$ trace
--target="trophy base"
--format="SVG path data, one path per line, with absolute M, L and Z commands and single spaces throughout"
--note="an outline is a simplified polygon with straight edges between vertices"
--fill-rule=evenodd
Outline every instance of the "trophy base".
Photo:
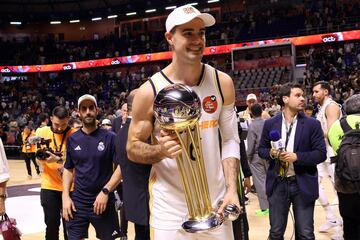
M 218 217 L 215 213 L 211 213 L 210 216 L 205 219 L 199 220 L 188 220 L 184 222 L 183 221 L 182 227 L 185 231 L 191 233 L 195 233 L 207 231 L 214 229 L 220 226 L 223 222 L 221 219 L 221 217 Z

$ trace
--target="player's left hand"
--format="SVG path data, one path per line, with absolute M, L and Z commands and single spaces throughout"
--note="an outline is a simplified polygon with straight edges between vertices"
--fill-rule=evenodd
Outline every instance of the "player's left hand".
M 46 151 L 46 152 L 49 156 L 50 157 L 46 158 L 46 161 L 49 163 L 57 162 L 61 160 L 61 157 L 56 155 L 53 153 L 49 151 Z
M 218 214 L 222 216 L 223 216 L 223 212 L 225 207 L 230 204 L 235 204 L 240 210 L 240 204 L 237 191 L 236 189 L 232 191 L 227 190 L 223 199 L 223 203 L 220 206 L 217 211 L 217 215 Z
M 99 215 L 103 213 L 106 209 L 107 204 L 108 200 L 108 195 L 107 195 L 102 192 L 100 192 L 96 198 L 96 199 L 93 205 L 93 210 L 96 215 Z

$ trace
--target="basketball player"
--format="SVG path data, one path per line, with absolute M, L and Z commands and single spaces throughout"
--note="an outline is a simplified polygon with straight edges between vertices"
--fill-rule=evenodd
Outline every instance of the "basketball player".
M 332 148 L 329 143 L 327 135 L 328 131 L 333 123 L 341 117 L 341 110 L 338 104 L 331 98 L 330 93 L 331 91 L 329 83 L 324 81 L 319 81 L 314 84 L 313 89 L 313 96 L 315 100 L 319 103 L 320 107 L 316 117 L 321 123 L 324 134 L 325 141 L 327 150 L 327 160 L 317 165 L 319 176 L 319 200 L 325 211 L 326 215 L 326 223 L 322 224 L 319 228 L 319 232 L 326 232 L 334 227 L 341 226 L 342 222 L 341 218 L 337 217 L 331 207 L 323 188 L 321 187 L 321 183 L 324 178 L 329 178 L 334 186 L 334 169 L 330 162 L 330 157 L 333 157 L 335 155 Z M 341 235 L 342 235 L 341 227 L 338 227 L 332 237 L 332 239 L 342 239 Z M 335 192 L 334 187 L 333 190 Z
M 130 125 L 127 146 L 128 158 L 133 161 L 153 165 L 150 176 L 149 190 L 150 196 L 150 233 L 152 240 L 206 239 L 233 240 L 232 224 L 228 220 L 215 230 L 197 234 L 187 233 L 180 227 L 187 214 L 186 203 L 175 158 L 188 149 L 182 149 L 176 136 L 168 131 L 160 130 L 156 121 L 154 124 L 153 104 L 155 95 L 164 87 L 174 83 L 181 83 L 189 86 L 197 93 L 201 100 L 202 112 L 199 123 L 201 131 L 202 145 L 206 172 L 213 208 L 215 208 L 218 201 L 223 198 L 223 203 L 217 211 L 221 214 L 225 205 L 235 204 L 240 208 L 238 196 L 236 180 L 239 168 L 239 141 L 236 115 L 234 111 L 235 92 L 232 79 L 226 74 L 217 70 L 212 67 L 201 62 L 205 45 L 205 27 L 212 26 L 216 20 L 209 14 L 200 12 L 192 6 L 184 5 L 173 10 L 167 18 L 165 38 L 169 44 L 173 54 L 172 61 L 167 67 L 152 76 L 151 80 L 142 85 L 135 97 L 133 105 L 133 117 Z M 151 144 L 145 143 L 152 134 L 155 138 Z M 221 133 L 222 143 L 221 141 L 222 153 L 220 150 L 219 135 L 219 128 Z

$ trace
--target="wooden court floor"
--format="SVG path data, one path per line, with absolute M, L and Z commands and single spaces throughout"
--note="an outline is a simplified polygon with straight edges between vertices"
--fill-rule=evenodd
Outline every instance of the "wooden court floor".
M 45 226 L 43 222 L 43 218 L 42 209 L 40 203 L 39 189 L 40 177 L 34 176 L 32 180 L 27 180 L 27 176 L 25 164 L 23 160 L 9 160 L 11 178 L 8 183 L 9 191 L 9 197 L 6 203 L 6 209 L 9 216 L 17 219 L 19 229 L 23 231 L 22 240 L 39 240 L 44 239 L 44 232 Z M 255 194 L 249 194 L 250 203 L 246 206 L 250 229 L 249 235 L 251 240 L 263 240 L 267 239 L 269 227 L 269 221 L 267 216 L 257 216 L 255 212 L 259 207 L 257 199 Z M 315 234 L 317 240 L 324 240 L 331 239 L 330 237 L 334 230 L 332 230 L 328 233 L 320 233 L 316 230 L 321 224 L 325 222 L 325 212 L 318 202 L 316 202 L 315 211 Z M 325 189 L 335 210 L 338 215 L 338 207 L 333 193 L 331 192 L 330 181 L 326 180 L 325 183 Z M 285 236 L 285 239 L 291 239 L 293 231 L 293 223 L 289 214 L 288 224 Z M 130 240 L 134 239 L 134 229 L 132 224 L 129 224 L 128 236 Z M 96 239 L 93 229 L 90 226 L 89 233 L 89 239 Z M 34 175 L 35 170 L 32 165 Z

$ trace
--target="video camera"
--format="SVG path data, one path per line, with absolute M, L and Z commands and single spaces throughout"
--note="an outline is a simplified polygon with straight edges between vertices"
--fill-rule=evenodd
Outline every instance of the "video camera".
M 44 160 L 51 156 L 46 152 L 50 152 L 58 156 L 62 157 L 62 153 L 60 152 L 56 152 L 49 146 L 52 140 L 50 139 L 45 139 L 41 137 L 37 136 L 35 136 L 28 139 L 29 143 L 38 145 L 37 146 L 37 150 L 35 154 L 35 157 L 40 160 Z M 45 144 L 45 148 L 44 146 Z

